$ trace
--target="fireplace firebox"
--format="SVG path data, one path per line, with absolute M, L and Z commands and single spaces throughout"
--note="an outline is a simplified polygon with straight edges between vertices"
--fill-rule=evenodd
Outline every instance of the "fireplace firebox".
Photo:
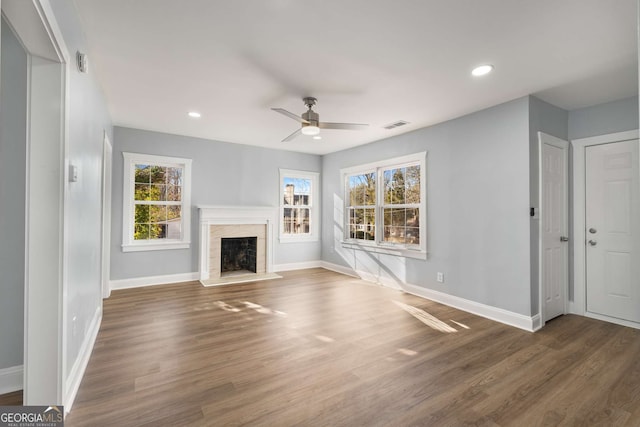
M 243 237 L 235 238 L 221 238 L 221 255 L 220 259 L 221 267 L 220 271 L 222 277 L 230 275 L 248 273 L 256 273 L 257 261 L 257 237 Z

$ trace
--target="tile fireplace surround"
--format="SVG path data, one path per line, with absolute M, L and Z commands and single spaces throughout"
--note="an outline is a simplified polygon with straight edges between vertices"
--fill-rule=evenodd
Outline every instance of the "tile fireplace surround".
M 204 286 L 211 286 L 275 278 L 280 277 L 272 273 L 273 257 L 273 229 L 277 216 L 277 208 L 257 206 L 198 206 L 199 211 L 200 239 L 199 271 L 200 281 Z M 257 237 L 257 246 L 256 273 L 249 273 L 237 276 L 227 277 L 221 277 L 220 253 L 221 249 L 221 238 L 229 237 Z

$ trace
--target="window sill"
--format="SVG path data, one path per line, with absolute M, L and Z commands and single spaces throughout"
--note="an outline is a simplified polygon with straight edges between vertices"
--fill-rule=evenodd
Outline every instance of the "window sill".
M 184 242 L 180 241 L 180 242 L 153 243 L 126 244 L 123 244 L 122 247 L 123 252 L 131 252 L 148 251 L 163 250 L 186 249 L 190 248 L 190 242 Z
M 397 256 L 408 258 L 419 259 L 426 260 L 428 255 L 426 251 L 419 249 L 410 249 L 402 247 L 396 247 L 377 245 L 372 243 L 370 244 L 351 241 L 342 241 L 341 243 L 343 248 L 359 250 L 375 253 Z
M 282 243 L 296 243 L 311 242 L 315 242 L 319 241 L 318 237 L 313 235 L 290 236 L 281 236 L 283 235 L 279 236 L 279 242 Z

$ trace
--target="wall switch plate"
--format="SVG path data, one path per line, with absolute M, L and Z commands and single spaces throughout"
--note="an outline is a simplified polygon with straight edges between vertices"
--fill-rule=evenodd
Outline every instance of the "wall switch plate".
M 438 272 L 437 275 L 437 282 L 443 283 L 444 281 L 444 273 L 440 272 Z
M 74 165 L 69 165 L 69 182 L 77 182 L 78 180 L 78 166 Z

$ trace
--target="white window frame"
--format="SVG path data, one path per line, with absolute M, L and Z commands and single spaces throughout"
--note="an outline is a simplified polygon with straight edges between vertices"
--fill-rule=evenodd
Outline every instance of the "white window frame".
M 320 198 L 318 190 L 319 173 L 315 172 L 285 169 L 279 169 L 279 183 L 280 187 L 279 196 L 279 242 L 284 243 L 319 241 L 319 198 Z M 297 178 L 310 180 L 311 184 L 309 203 L 309 233 L 301 234 L 284 234 L 284 208 L 289 206 L 284 204 L 284 178 Z
M 343 235 L 342 246 L 346 248 L 363 250 L 376 253 L 380 253 L 419 259 L 426 259 L 428 254 L 427 247 L 426 171 L 427 151 L 342 169 L 340 171 L 343 188 Z M 419 210 L 420 232 L 420 245 L 409 245 L 387 242 L 383 241 L 384 184 L 383 170 L 406 167 L 414 165 L 420 165 L 420 199 Z M 349 233 L 349 192 L 348 177 L 353 175 L 370 173 L 375 171 L 376 177 L 375 229 L 375 240 L 370 241 L 350 238 Z
M 190 248 L 191 198 L 191 171 L 192 159 L 135 153 L 123 152 L 124 165 L 123 170 L 123 227 L 122 248 L 123 252 L 181 249 Z M 170 167 L 179 167 L 183 169 L 182 180 L 181 212 L 182 216 L 181 239 L 134 240 L 134 221 L 135 203 L 134 199 L 135 189 L 135 164 L 146 164 Z

